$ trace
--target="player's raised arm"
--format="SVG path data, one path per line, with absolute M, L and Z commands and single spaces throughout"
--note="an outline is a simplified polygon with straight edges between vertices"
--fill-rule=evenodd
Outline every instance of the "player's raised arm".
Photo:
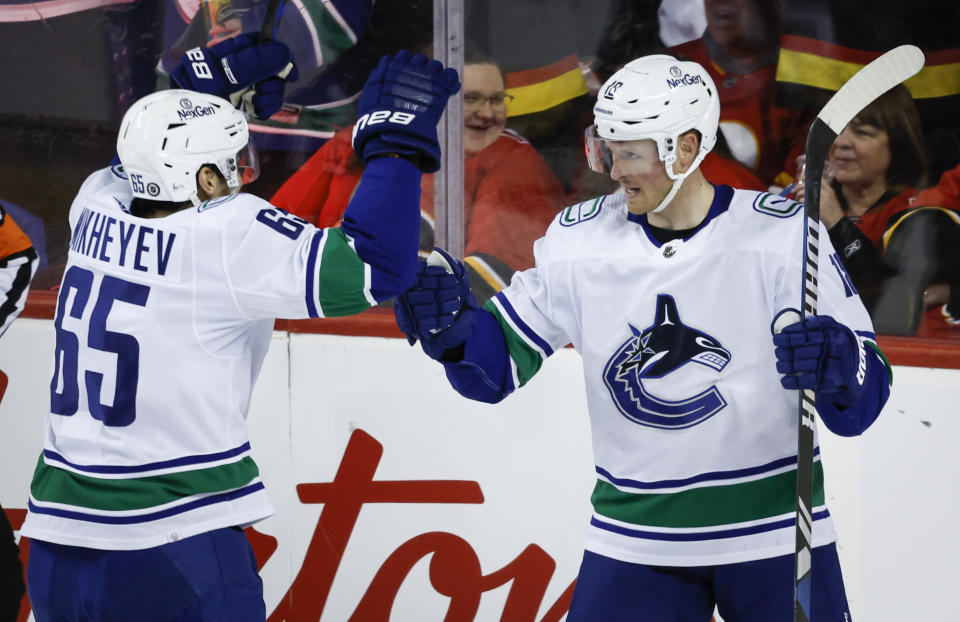
M 353 142 L 354 150 L 366 166 L 359 185 L 345 212 L 341 229 L 362 261 L 371 268 L 371 293 L 378 302 L 391 298 L 408 288 L 413 282 L 419 242 L 421 172 L 436 172 L 439 168 L 440 151 L 436 127 L 450 97 L 460 89 L 460 83 L 456 72 L 423 55 L 402 51 L 395 55 L 384 57 L 371 74 L 358 101 L 359 117 L 354 127 Z
M 252 226 L 231 226 L 227 246 L 227 261 L 237 293 L 238 304 L 252 317 L 327 317 L 351 315 L 394 297 L 412 285 L 417 262 L 420 228 L 420 184 L 423 171 L 436 171 L 440 152 L 436 126 L 450 96 L 460 88 L 457 73 L 423 56 L 404 51 L 384 58 L 370 76 L 358 104 L 360 114 L 354 149 L 366 166 L 340 226 L 319 230 L 297 217 L 260 201 Z M 263 262 L 262 257 L 272 257 L 276 263 Z M 276 269 L 281 264 L 292 268 Z

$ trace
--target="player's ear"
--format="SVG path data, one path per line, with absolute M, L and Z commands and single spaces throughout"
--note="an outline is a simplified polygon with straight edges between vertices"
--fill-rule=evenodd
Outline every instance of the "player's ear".
M 699 151 L 701 138 L 699 132 L 692 130 L 681 134 L 677 140 L 677 157 L 680 170 L 685 171 L 692 163 L 696 157 Z
M 224 184 L 222 176 L 215 168 L 209 165 L 204 165 L 197 171 L 197 194 L 200 199 L 205 201 L 219 196 L 220 186 Z

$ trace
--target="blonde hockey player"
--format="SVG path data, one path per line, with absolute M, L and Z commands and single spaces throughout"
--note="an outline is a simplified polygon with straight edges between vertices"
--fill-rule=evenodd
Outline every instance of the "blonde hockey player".
M 716 88 L 702 66 L 657 54 L 635 60 L 616 73 L 600 89 L 586 143 L 591 168 L 619 181 L 619 191 L 565 209 L 535 245 L 536 267 L 516 275 L 510 285 L 481 308 L 475 307 L 461 263 L 439 250 L 419 268 L 416 286 L 401 296 L 395 308 L 400 328 L 430 356 L 440 361 L 452 386 L 468 398 L 495 403 L 526 383 L 552 353 L 570 342 L 582 356 L 597 476 L 583 560 L 568 617 L 569 622 L 704 622 L 717 606 L 727 622 L 772 622 L 793 620 L 793 565 L 797 446 L 797 387 L 816 389 L 818 410 L 829 429 L 843 435 L 859 435 L 875 420 L 888 395 L 889 376 L 866 313 L 825 233 L 821 233 L 820 315 L 797 323 L 787 319 L 801 299 L 803 215 L 799 205 L 783 197 L 709 184 L 697 167 L 716 142 L 719 112 Z M 812 622 L 850 621 L 830 517 L 825 503 L 819 456 L 815 468 Z M 771 338 L 772 326 L 784 329 Z

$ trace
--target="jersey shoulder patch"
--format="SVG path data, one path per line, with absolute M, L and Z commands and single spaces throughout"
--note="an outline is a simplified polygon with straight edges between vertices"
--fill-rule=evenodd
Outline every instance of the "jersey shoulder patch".
M 558 219 L 559 224 L 566 227 L 570 227 L 594 218 L 600 213 L 607 196 L 601 196 L 568 207 L 562 210 Z
M 759 213 L 778 218 L 789 218 L 795 215 L 799 211 L 802 205 L 792 199 L 774 194 L 764 192 L 757 195 L 753 203 L 753 209 Z
M 110 166 L 110 171 L 117 177 L 125 181 L 129 178 L 128 177 L 122 164 L 114 164 Z
M 232 194 L 205 201 L 197 207 L 197 212 L 200 213 L 219 206 L 231 201 L 241 196 L 240 194 Z

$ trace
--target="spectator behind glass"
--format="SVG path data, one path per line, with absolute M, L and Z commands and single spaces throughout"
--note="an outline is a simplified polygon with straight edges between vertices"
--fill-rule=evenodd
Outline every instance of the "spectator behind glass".
M 929 191 L 917 193 L 925 179 L 925 158 L 919 117 L 908 88 L 898 85 L 873 102 L 851 121 L 831 147 L 827 164 L 828 172 L 821 185 L 820 216 L 853 282 L 871 313 L 878 333 L 914 335 L 920 321 L 924 292 L 931 283 L 956 281 L 957 213 L 936 204 L 943 199 Z M 803 201 L 805 189 L 802 180 L 798 185 L 797 200 Z M 949 172 L 941 183 L 945 190 L 951 182 Z M 947 302 L 940 291 L 939 301 L 941 305 Z
M 465 253 L 471 284 L 478 299 L 484 301 L 508 284 L 513 272 L 533 266 L 533 242 L 541 236 L 564 203 L 563 189 L 543 159 L 522 136 L 505 128 L 509 98 L 506 94 L 502 73 L 494 60 L 474 53 L 467 56 L 463 73 L 465 178 L 464 199 Z M 347 128 L 339 132 L 310 158 L 271 198 L 272 203 L 320 226 L 336 226 L 363 170 L 350 145 L 351 129 Z M 424 175 L 421 184 L 421 250 L 429 253 L 434 245 L 434 175 Z
M 899 327 L 901 333 L 922 336 L 960 336 L 960 260 L 960 165 L 943 174 L 937 186 L 921 191 L 912 201 L 913 208 L 895 216 L 889 223 L 884 236 L 886 262 L 899 267 L 901 287 L 885 286 L 875 314 L 891 332 Z M 922 314 L 915 302 L 922 296 Z M 905 316 L 901 310 L 908 305 L 911 312 Z
M 598 47 L 597 55 L 591 66 L 592 78 L 587 83 L 597 85 L 591 88 L 591 95 L 595 98 L 599 93 L 599 85 L 605 82 L 628 61 L 644 55 L 668 52 L 667 45 L 676 50 L 680 44 L 696 37 L 688 36 L 690 28 L 700 25 L 697 35 L 701 34 L 706 21 L 703 0 L 670 0 L 638 3 L 633 0 L 620 0 L 607 26 L 604 38 Z M 753 170 L 736 159 L 725 136 L 720 132 L 714 147 L 706 156 L 700 166 L 705 178 L 712 183 L 753 190 L 767 190 L 771 184 L 760 179 Z M 585 160 L 577 171 L 579 175 L 572 184 L 574 190 L 568 193 L 569 202 L 578 202 L 596 194 L 612 192 L 616 186 L 609 185 L 607 178 L 586 173 L 587 169 Z M 592 112 L 586 125 L 592 124 Z M 577 136 L 578 142 L 582 135 L 582 129 Z M 680 61 L 689 59 L 680 55 Z
M 809 112 L 781 108 L 775 105 L 773 97 L 779 45 L 780 18 L 779 3 L 762 0 L 705 0 L 707 27 L 701 38 L 670 48 L 672 54 L 689 58 L 705 67 L 718 88 L 721 105 L 720 125 L 733 156 L 750 169 L 767 185 L 782 188 L 792 183 L 795 158 L 803 152 L 807 129 L 813 117 Z

